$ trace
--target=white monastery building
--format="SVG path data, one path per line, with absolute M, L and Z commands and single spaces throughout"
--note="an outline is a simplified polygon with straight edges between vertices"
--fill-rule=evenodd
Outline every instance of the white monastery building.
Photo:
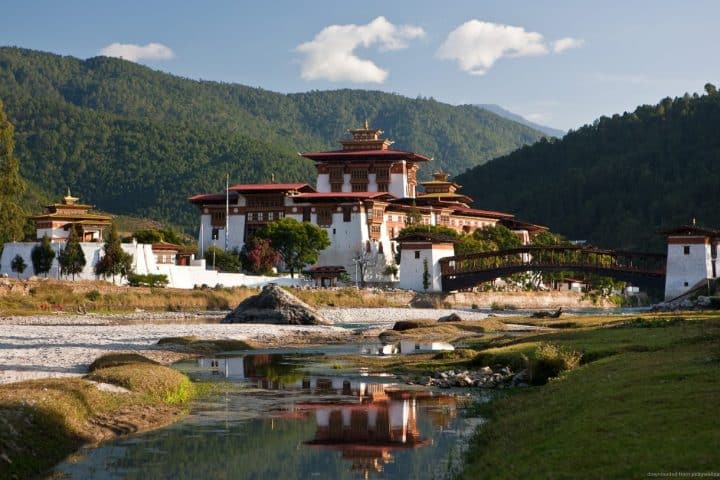
M 717 244 L 720 237 L 720 232 L 692 225 L 680 227 L 663 232 L 667 237 L 667 259 L 665 293 L 665 300 L 671 300 L 695 288 L 706 285 L 709 279 L 717 279 Z
M 392 149 L 392 141 L 381 137 L 381 129 L 371 129 L 366 122 L 362 128 L 348 130 L 353 138 L 340 141 L 342 148 L 334 151 L 306 152 L 299 155 L 314 161 L 318 172 L 315 187 L 302 183 L 243 184 L 230 186 L 227 192 L 192 196 L 188 200 L 199 208 L 201 215 L 199 246 L 201 252 L 213 244 L 224 249 L 241 249 L 250 236 L 268 223 L 286 217 L 311 222 L 327 230 L 331 245 L 321 252 L 317 267 L 343 267 L 352 276 L 359 260 L 365 265 L 364 280 L 368 282 L 393 282 L 397 280 L 392 274 L 386 274 L 387 267 L 393 265 L 399 248 L 396 238 L 411 216 L 419 217 L 422 224 L 447 226 L 460 232 L 471 232 L 476 229 L 501 223 L 516 232 L 527 244 L 531 235 L 546 228 L 515 220 L 511 214 L 470 208 L 471 198 L 456 192 L 461 186 L 449 180 L 446 172 L 435 172 L 433 180 L 419 183 L 424 189 L 418 194 L 417 173 L 421 166 L 432 159 L 417 153 Z M 399 271 L 422 269 L 423 258 L 437 257 L 437 253 L 427 251 L 417 257 L 413 254 L 406 264 L 404 253 Z M 434 271 L 431 290 L 439 289 L 439 279 Z

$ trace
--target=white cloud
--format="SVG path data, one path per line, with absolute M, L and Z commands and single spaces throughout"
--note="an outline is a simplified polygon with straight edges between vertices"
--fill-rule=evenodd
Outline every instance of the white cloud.
M 577 48 L 581 47 L 584 43 L 584 40 L 580 39 L 576 39 L 571 37 L 567 37 L 559 39 L 553 42 L 553 53 L 560 53 L 566 50 Z
M 575 48 L 581 46 L 583 41 L 567 37 L 549 45 L 540 33 L 527 31 L 522 27 L 499 24 L 473 19 L 461 25 L 451 32 L 437 51 L 438 57 L 442 59 L 455 60 L 463 71 L 473 75 L 483 75 L 500 59 L 504 57 L 516 57 L 546 55 L 552 51 L 559 53 L 569 48 Z
M 122 58 L 126 60 L 135 62 L 139 60 L 163 60 L 175 58 L 174 52 L 168 47 L 159 43 L 149 43 L 146 45 L 122 44 L 116 42 L 104 47 L 99 53 L 106 56 Z
M 397 50 L 407 48 L 407 41 L 415 38 L 422 37 L 425 33 L 422 28 L 410 25 L 395 26 L 381 16 L 365 25 L 331 25 L 320 31 L 313 40 L 300 45 L 295 49 L 306 56 L 302 62 L 301 77 L 306 80 L 326 79 L 332 81 L 341 81 L 383 83 L 389 73 L 369 60 L 360 58 L 354 52 L 359 47 L 367 48 L 377 44 L 379 51 Z

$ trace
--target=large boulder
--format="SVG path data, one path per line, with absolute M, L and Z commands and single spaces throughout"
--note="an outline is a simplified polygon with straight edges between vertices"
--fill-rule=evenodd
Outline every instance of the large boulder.
M 313 308 L 285 290 L 274 284 L 270 284 L 262 288 L 260 293 L 243 301 L 223 319 L 222 323 L 258 323 L 300 325 L 321 325 L 331 323 L 326 320 Z

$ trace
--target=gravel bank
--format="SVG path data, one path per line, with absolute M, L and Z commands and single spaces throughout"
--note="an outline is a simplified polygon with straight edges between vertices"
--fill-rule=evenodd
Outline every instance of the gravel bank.
M 352 330 L 356 328 L 389 328 L 395 321 L 413 319 L 435 319 L 456 311 L 463 319 L 472 320 L 486 318 L 484 313 L 459 310 L 390 308 L 345 309 L 329 308 L 321 309 L 321 313 L 336 326 L 289 326 L 258 324 L 218 324 L 225 312 L 200 312 L 192 313 L 178 312 L 148 313 L 142 312 L 119 315 L 72 315 L 66 314 L 24 317 L 0 317 L 0 384 L 36 378 L 83 375 L 93 360 L 103 354 L 116 351 L 132 351 L 158 359 L 172 360 L 172 356 L 155 344 L 161 337 L 194 335 L 205 338 L 226 338 L 259 342 L 272 345 L 282 345 L 324 341 L 334 342 L 353 341 Z

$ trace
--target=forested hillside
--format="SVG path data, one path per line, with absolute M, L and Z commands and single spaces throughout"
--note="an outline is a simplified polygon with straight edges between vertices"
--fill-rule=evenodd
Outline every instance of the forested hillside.
M 512 212 L 522 218 L 546 225 L 572 239 L 583 239 L 597 245 L 620 248 L 663 251 L 664 239 L 656 233 L 662 228 L 690 223 L 693 217 L 700 224 L 720 229 L 720 96 L 713 85 L 707 84 L 707 94 L 663 99 L 659 104 L 639 106 L 634 112 L 600 118 L 592 124 L 570 132 L 561 140 L 544 140 L 464 173 L 456 179 L 482 208 L 498 209 Z
M 190 194 L 222 189 L 226 171 L 234 182 L 270 181 L 272 173 L 280 181 L 311 180 L 315 177 L 312 162 L 297 157 L 297 151 L 338 148 L 337 139 L 367 118 L 371 125 L 384 129 L 396 148 L 413 150 L 436 158 L 421 174 L 425 176 L 438 167 L 454 174 L 537 140 L 541 133 L 471 106 L 455 107 L 429 99 L 411 99 L 397 95 L 371 91 L 345 90 L 284 95 L 241 85 L 183 79 L 119 59 L 99 57 L 86 60 L 9 47 L 0 49 L 0 99 L 4 99 L 9 120 L 15 125 L 16 152 L 24 179 L 49 195 L 59 196 L 68 186 L 84 200 L 110 212 L 142 215 L 179 224 L 189 230 L 197 224 L 195 211 L 185 201 Z

